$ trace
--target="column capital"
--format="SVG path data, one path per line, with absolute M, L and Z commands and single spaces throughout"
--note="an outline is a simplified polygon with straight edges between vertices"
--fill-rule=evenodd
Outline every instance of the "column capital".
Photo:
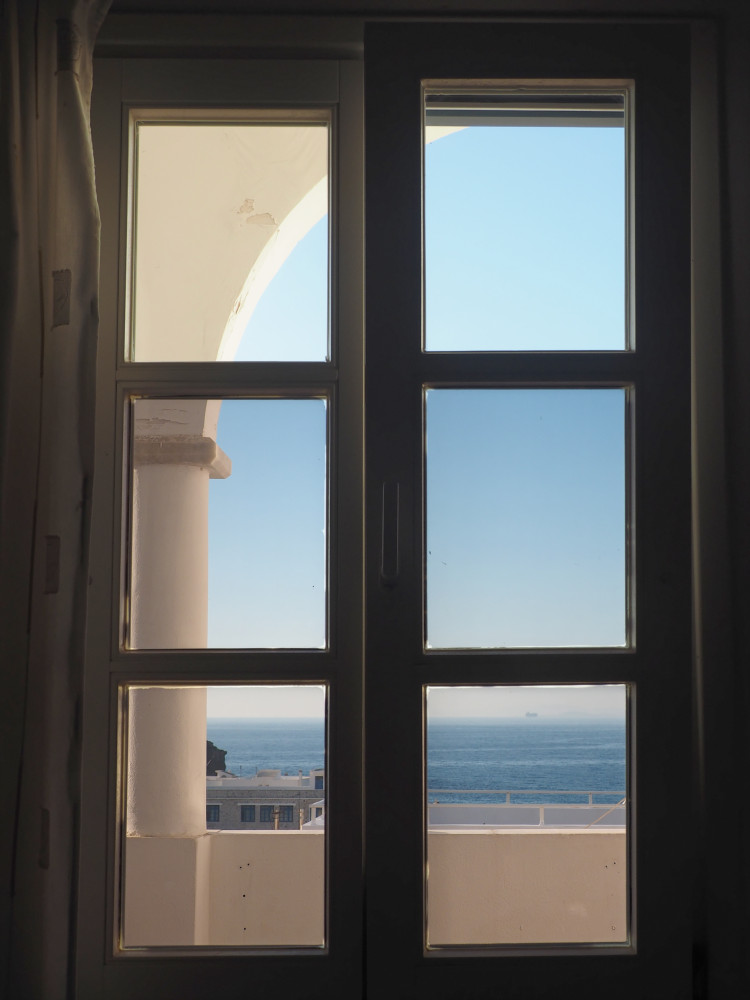
M 231 475 L 231 460 L 212 438 L 201 435 L 180 434 L 176 435 L 136 435 L 133 442 L 133 467 L 138 468 L 147 465 L 174 465 L 193 466 L 207 469 L 211 479 L 225 479 Z

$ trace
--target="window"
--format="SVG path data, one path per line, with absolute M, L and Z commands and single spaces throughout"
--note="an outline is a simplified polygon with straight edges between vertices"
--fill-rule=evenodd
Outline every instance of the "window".
M 290 805 L 260 805 L 260 823 L 271 823 L 288 824 L 294 822 L 294 807 Z
M 211 985 L 230 991 L 250 974 L 261 991 L 291 974 L 297 996 L 313 981 L 321 995 L 362 995 L 362 968 L 371 997 L 481 997 L 501 983 L 510 995 L 547 996 L 551 990 L 689 995 L 689 844 L 671 836 L 670 802 L 690 797 L 690 593 L 689 144 L 687 38 L 680 26 L 487 23 L 368 25 L 365 44 L 366 102 L 358 60 L 197 61 L 186 76 L 158 58 L 100 65 L 95 122 L 104 233 L 99 457 L 94 503 L 98 529 L 89 646 L 87 695 L 87 746 L 112 762 L 110 798 L 89 778 L 83 840 L 111 828 L 107 850 L 87 852 L 88 884 L 106 887 L 81 903 L 81 967 L 96 968 L 108 996 L 147 992 L 156 974 L 180 996 Z M 200 718 L 200 692 L 242 687 L 323 691 L 325 756 L 297 768 L 257 762 L 235 779 L 294 791 L 294 803 L 239 804 L 239 822 L 265 825 L 241 832 L 227 870 L 236 917 L 265 870 L 242 854 L 242 843 L 325 845 L 315 863 L 300 865 L 325 903 L 314 935 L 216 943 L 210 885 L 194 877 L 194 941 L 122 947 L 118 867 L 130 786 L 121 768 L 141 690 L 170 692 Z M 464 719 L 501 716 L 508 704 L 532 754 L 552 699 L 583 716 L 609 704 L 609 724 L 588 729 L 588 755 L 612 754 L 608 777 L 579 786 L 491 779 L 498 803 L 475 798 L 483 789 L 454 773 L 445 789 L 433 784 L 432 762 L 446 736 L 440 722 L 465 703 Z M 452 823 L 461 810 L 488 816 L 496 847 L 565 844 L 549 861 L 518 861 L 519 871 L 571 872 L 570 847 L 595 841 L 611 892 L 614 916 L 607 927 L 582 919 L 589 898 L 558 894 L 552 930 L 477 931 L 476 913 L 501 907 L 504 881 L 486 854 L 488 821 Z M 195 843 L 194 872 L 213 871 L 212 844 L 232 833 L 181 832 Z M 462 883 L 483 894 L 482 905 L 452 882 L 451 850 L 469 856 Z M 367 868 L 362 882 L 362 816 L 367 824 Z M 219 806 L 207 803 L 206 823 L 219 823 Z M 462 746 L 476 755 L 480 726 Z M 293 283 L 280 293 L 283 260 Z M 526 906 L 529 881 L 514 884 Z

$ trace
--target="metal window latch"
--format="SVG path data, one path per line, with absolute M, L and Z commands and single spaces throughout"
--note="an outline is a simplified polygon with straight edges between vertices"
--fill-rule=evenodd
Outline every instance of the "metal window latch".
M 393 587 L 398 583 L 399 569 L 399 482 L 385 481 L 382 487 L 381 553 L 380 581 L 383 586 Z

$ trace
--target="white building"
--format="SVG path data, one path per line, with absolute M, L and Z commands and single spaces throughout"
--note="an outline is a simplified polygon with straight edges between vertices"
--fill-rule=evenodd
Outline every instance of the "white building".
M 259 769 L 253 777 L 236 776 L 227 772 L 217 772 L 216 776 L 206 777 L 206 826 L 208 830 L 284 830 L 301 829 L 312 820 L 323 815 L 324 807 L 321 792 L 324 788 L 324 768 L 319 768 L 305 775 L 300 771 L 295 775 L 283 774 L 280 769 Z

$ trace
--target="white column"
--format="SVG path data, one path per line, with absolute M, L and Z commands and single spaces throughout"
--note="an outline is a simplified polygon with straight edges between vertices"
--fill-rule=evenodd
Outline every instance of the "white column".
M 134 687 L 129 692 L 129 727 L 127 797 L 128 801 L 127 822 L 127 835 L 154 836 L 193 836 L 205 833 L 206 767 L 206 688 Z
M 129 945 L 201 944 L 207 941 L 209 854 L 205 834 L 206 690 L 202 687 L 153 687 L 131 686 L 128 698 L 127 823 L 124 944 Z M 214 440 L 219 403 L 202 400 L 137 400 L 135 405 L 130 568 L 129 646 L 139 649 L 206 648 L 207 636 L 208 572 L 208 478 L 227 478 L 232 465 Z
M 137 401 L 133 455 L 133 505 L 130 574 L 129 644 L 133 648 L 204 648 L 207 641 L 208 567 L 208 478 L 228 478 L 232 465 L 213 438 L 204 434 L 207 406 L 205 401 Z
M 210 400 L 136 400 L 133 448 L 133 508 L 130 571 L 130 645 L 136 649 L 203 648 L 207 643 L 208 478 L 227 478 L 232 466 L 214 439 L 219 403 Z M 139 835 L 187 835 L 205 832 L 205 785 L 206 689 L 144 688 L 131 690 L 129 713 L 128 792 L 127 832 Z
M 127 834 L 124 845 L 125 857 L 123 941 L 126 947 L 207 944 L 210 865 L 210 851 L 205 822 L 205 786 L 206 689 L 201 687 L 133 687 L 129 688 L 127 784 Z

